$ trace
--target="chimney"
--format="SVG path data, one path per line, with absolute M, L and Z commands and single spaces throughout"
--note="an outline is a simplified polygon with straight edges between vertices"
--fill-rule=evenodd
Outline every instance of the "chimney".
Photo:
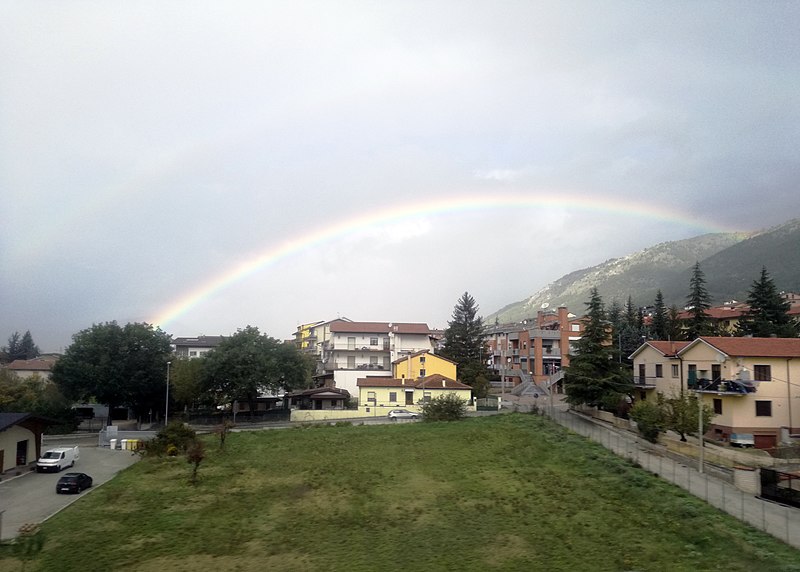
M 442 387 L 445 388 L 446 386 L 446 381 L 443 377 L 442 382 Z

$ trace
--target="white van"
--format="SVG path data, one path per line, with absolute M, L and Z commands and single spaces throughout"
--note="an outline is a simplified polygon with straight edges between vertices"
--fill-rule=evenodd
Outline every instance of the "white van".
M 79 460 L 79 447 L 77 445 L 69 447 L 61 447 L 48 450 L 37 460 L 37 472 L 49 472 L 47 471 L 59 472 L 65 468 L 74 466 L 75 462 Z

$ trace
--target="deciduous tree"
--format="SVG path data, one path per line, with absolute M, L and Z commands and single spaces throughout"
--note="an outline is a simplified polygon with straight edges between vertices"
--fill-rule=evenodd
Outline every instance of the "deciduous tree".
M 122 327 L 115 322 L 105 322 L 81 331 L 74 335 L 72 343 L 53 367 L 52 379 L 69 399 L 88 401 L 92 399 L 109 406 L 109 411 L 118 406 L 131 407 L 138 416 L 143 416 L 154 410 L 160 410 L 164 405 L 166 388 L 166 364 L 171 355 L 170 337 L 159 329 L 144 323 L 130 323 Z
M 285 344 L 276 339 L 260 333 L 258 327 L 248 326 L 220 342 L 220 345 L 206 355 L 202 375 L 204 389 L 212 394 L 217 403 L 230 403 L 237 400 L 247 402 L 251 412 L 256 410 L 256 401 L 259 396 L 284 389 L 289 390 L 307 387 L 310 382 L 311 371 L 308 360 L 299 352 L 293 344 Z

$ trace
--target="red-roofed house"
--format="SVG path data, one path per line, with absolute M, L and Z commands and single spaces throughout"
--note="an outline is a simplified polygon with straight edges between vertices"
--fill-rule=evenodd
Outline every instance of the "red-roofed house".
M 654 341 L 648 341 L 640 346 L 630 357 L 633 361 L 634 383 L 637 393 L 636 398 L 644 400 L 655 393 L 660 393 L 666 396 L 678 391 L 686 385 L 681 376 L 680 360 L 677 355 L 678 351 L 686 347 L 690 342 Z
M 398 379 L 386 377 L 369 377 L 358 379 L 357 383 L 359 391 L 359 409 L 369 415 L 384 416 L 392 408 L 402 407 L 411 411 L 420 411 L 422 404 L 442 395 L 455 394 L 471 406 L 471 387 L 467 385 L 439 374 L 433 374 L 423 378 L 411 379 L 404 378 Z
M 49 380 L 52 368 L 60 356 L 53 354 L 49 354 L 26 360 L 15 360 L 4 367 L 8 370 L 13 371 L 19 379 L 24 379 L 32 377 L 36 375 L 45 380 Z
M 705 403 L 713 407 L 715 414 L 706 436 L 725 442 L 738 443 L 754 442 L 756 447 L 769 448 L 790 440 L 790 435 L 800 433 L 800 338 L 701 337 L 691 342 L 647 342 L 632 355 L 635 375 L 644 367 L 645 383 L 652 381 L 647 388 L 667 394 L 672 390 L 686 389 L 701 394 Z M 664 376 L 661 381 L 655 373 L 660 364 Z

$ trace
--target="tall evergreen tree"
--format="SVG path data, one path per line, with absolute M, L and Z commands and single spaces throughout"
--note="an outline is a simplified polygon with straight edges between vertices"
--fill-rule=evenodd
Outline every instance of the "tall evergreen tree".
M 680 318 L 680 310 L 674 303 L 669 309 L 667 313 L 666 339 L 674 341 L 682 339 L 682 322 Z
M 651 337 L 656 340 L 668 340 L 669 338 L 667 331 L 667 309 L 664 302 L 663 295 L 660 289 L 657 292 L 655 300 L 650 331 Z
M 633 388 L 627 369 L 622 367 L 614 357 L 614 347 L 609 338 L 609 327 L 602 300 L 596 288 L 592 288 L 584 324 L 584 331 L 581 337 L 576 343 L 576 354 L 570 358 L 570 364 L 565 370 L 564 384 L 566 393 L 566 401 L 573 405 L 584 404 L 614 410 L 620 405 Z
M 798 325 L 788 314 L 791 304 L 782 298 L 766 268 L 762 267 L 760 278 L 752 283 L 747 300 L 749 309 L 738 325 L 738 333 L 755 337 L 798 337 Z
M 711 330 L 711 324 L 710 319 L 706 312 L 711 306 L 710 296 L 707 289 L 704 274 L 701 269 L 698 261 L 693 268 L 692 275 L 690 279 L 690 292 L 687 298 L 687 303 L 689 315 L 688 326 L 686 333 L 686 339 L 690 341 L 704 335 L 708 335 Z
M 621 355 L 621 361 L 627 365 L 631 365 L 631 361 L 629 357 L 642 343 L 646 337 L 646 333 L 643 323 L 643 315 L 639 308 L 634 305 L 630 296 L 629 296 L 625 306 L 625 310 L 621 327 L 618 334 L 617 341 L 618 349 Z
M 488 355 L 483 327 L 483 318 L 477 315 L 479 308 L 474 299 L 469 293 L 465 292 L 458 300 L 444 335 L 444 346 L 439 355 L 455 362 L 458 368 L 458 376 L 463 383 L 474 386 L 479 377 L 485 379 L 488 373 L 485 364 L 485 360 Z
M 32 359 L 40 355 L 39 349 L 34 342 L 29 330 L 24 334 L 20 343 L 20 353 L 23 357 L 19 359 Z

